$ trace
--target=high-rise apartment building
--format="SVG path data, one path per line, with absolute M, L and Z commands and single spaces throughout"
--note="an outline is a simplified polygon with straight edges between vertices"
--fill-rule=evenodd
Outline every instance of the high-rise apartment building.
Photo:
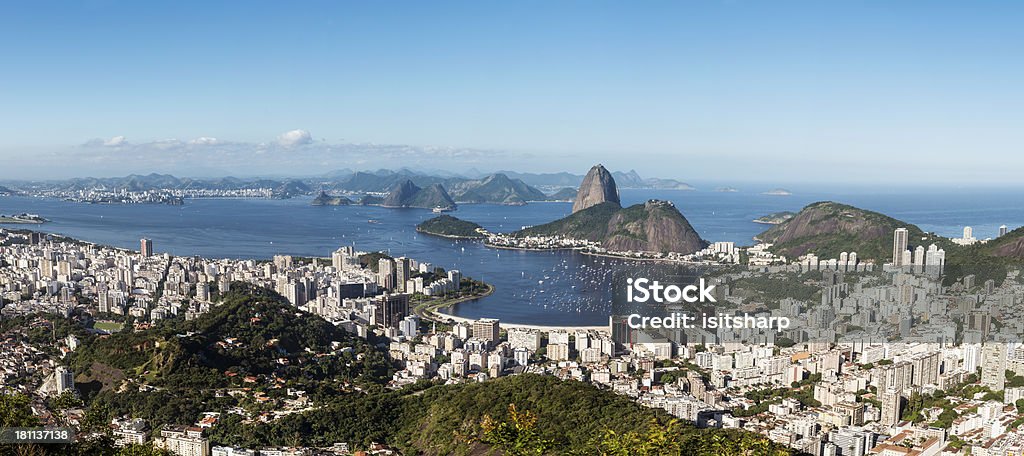
M 351 246 L 343 246 L 332 253 L 332 266 L 338 271 L 346 270 L 353 263 L 352 259 L 354 256 L 354 248 Z
M 149 257 L 153 255 L 153 241 L 150 239 L 144 238 L 140 240 L 140 250 L 141 254 L 145 257 Z
M 404 257 L 395 259 L 395 286 L 398 292 L 408 292 L 407 288 L 408 282 L 412 274 L 411 267 L 411 259 Z
M 392 294 L 386 293 L 376 298 L 375 309 L 373 315 L 373 323 L 382 327 L 399 328 L 399 324 L 409 313 L 409 296 L 404 294 Z
M 905 252 L 907 252 L 909 231 L 905 228 L 897 228 L 894 233 L 893 252 L 893 266 L 899 267 L 904 266 Z
M 488 342 L 488 344 L 492 346 L 500 340 L 499 331 L 500 331 L 499 320 L 485 318 L 473 322 L 472 329 L 472 334 L 474 338 Z
M 898 423 L 903 409 L 904 400 L 900 392 L 892 390 L 887 390 L 880 393 L 881 411 L 881 415 L 880 424 L 884 426 L 892 426 Z
M 394 260 L 390 258 L 381 258 L 378 262 L 378 285 L 383 288 L 389 290 L 396 290 L 396 264 Z
M 982 372 L 981 381 L 983 385 L 987 386 L 994 391 L 999 391 L 1004 389 L 1005 385 L 1005 374 L 1007 362 L 1007 348 L 1005 344 L 995 343 L 990 342 L 982 347 Z

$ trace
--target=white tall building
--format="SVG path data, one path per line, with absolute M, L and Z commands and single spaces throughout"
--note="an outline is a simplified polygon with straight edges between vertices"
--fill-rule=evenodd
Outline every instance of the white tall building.
M 57 395 L 59 395 L 67 391 L 75 391 L 74 375 L 70 370 L 63 366 L 58 366 L 55 370 L 54 374 L 55 382 L 55 391 Z
M 931 244 L 925 254 L 925 271 L 931 273 L 941 273 L 943 269 L 945 261 L 945 252 L 943 249 L 939 249 L 935 244 Z
M 399 329 L 402 335 L 408 338 L 415 338 L 419 333 L 420 318 L 416 315 L 409 315 L 399 322 Z
M 1007 362 L 1007 348 L 1005 344 L 991 342 L 983 346 L 982 351 L 982 372 L 981 381 L 983 385 L 987 386 L 994 391 L 1004 390 L 1005 384 L 1005 374 Z
M 907 251 L 909 231 L 905 228 L 897 228 L 894 233 L 893 252 L 893 266 L 899 267 L 907 265 L 904 262 L 904 255 Z

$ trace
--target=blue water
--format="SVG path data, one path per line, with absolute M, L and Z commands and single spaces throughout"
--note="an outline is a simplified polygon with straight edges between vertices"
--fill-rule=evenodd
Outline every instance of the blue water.
M 414 225 L 435 215 L 428 210 L 367 207 L 311 207 L 308 197 L 285 200 L 239 199 L 189 199 L 184 206 L 148 205 L 93 205 L 27 197 L 0 197 L 0 214 L 34 212 L 52 220 L 38 229 L 103 244 L 136 249 L 141 237 L 153 238 L 156 252 L 221 258 L 268 258 L 273 255 L 327 256 L 339 246 L 353 244 L 362 251 L 384 250 L 462 272 L 497 286 L 494 296 L 460 305 L 450 311 L 467 318 L 494 317 L 507 322 L 548 325 L 598 325 L 607 323 L 607 303 L 610 297 L 610 270 L 624 262 L 566 252 L 531 252 L 489 249 L 476 242 L 451 240 L 415 233 Z M 833 200 L 881 212 L 946 236 L 959 236 L 964 225 L 973 226 L 976 238 L 994 237 L 1001 223 L 1013 228 L 1024 224 L 1024 203 L 1018 190 L 867 191 L 848 192 L 801 191 L 791 196 L 769 196 L 750 191 L 741 192 L 622 190 L 622 200 L 627 205 L 653 198 L 672 200 L 706 240 L 749 244 L 752 237 L 768 227 L 750 221 L 762 215 L 783 210 L 796 211 L 812 201 Z M 536 203 L 525 206 L 461 205 L 455 216 L 476 222 L 493 231 L 510 231 L 560 218 L 571 212 L 570 203 Z

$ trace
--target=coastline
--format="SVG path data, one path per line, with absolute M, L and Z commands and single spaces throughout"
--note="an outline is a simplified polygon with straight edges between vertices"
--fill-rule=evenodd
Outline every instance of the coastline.
M 49 221 L 40 221 L 24 220 L 16 219 L 12 218 L 0 217 L 0 224 L 6 224 L 29 225 L 41 225 Z
M 462 297 L 438 303 L 434 302 L 425 303 L 416 305 L 413 309 L 414 314 L 416 314 L 427 320 L 436 321 L 440 322 L 444 319 L 449 318 L 456 319 L 461 318 L 441 312 L 438 309 L 445 307 L 452 307 L 461 303 L 472 301 L 484 298 L 493 294 L 495 289 L 494 285 L 487 283 L 487 291 L 479 295 Z
M 548 248 L 528 248 L 522 247 L 500 246 L 485 242 L 484 245 L 490 248 L 508 250 L 535 251 L 541 252 L 546 251 L 567 251 L 565 250 L 575 251 L 583 255 L 616 259 L 672 264 L 677 264 L 699 266 L 713 266 L 716 264 L 710 263 L 674 260 L 663 258 L 653 258 L 635 257 L 631 256 L 592 252 L 577 248 L 570 247 Z
M 487 284 L 488 290 L 483 294 L 476 296 L 459 298 L 455 300 L 421 305 L 414 308 L 413 312 L 426 320 L 444 323 L 451 321 L 459 323 L 472 323 L 477 320 L 458 316 L 439 310 L 443 308 L 453 307 L 461 303 L 472 301 L 490 296 L 494 292 L 495 288 L 492 284 Z M 520 324 L 502 321 L 500 324 L 503 329 L 530 329 L 542 331 L 551 331 L 560 329 L 570 331 L 579 330 L 608 331 L 609 326 L 552 326 L 542 325 Z
M 485 241 L 483 246 L 495 249 L 511 250 L 532 251 L 555 251 L 574 250 L 578 250 L 571 247 L 547 248 L 528 248 L 522 247 L 502 246 L 489 243 Z

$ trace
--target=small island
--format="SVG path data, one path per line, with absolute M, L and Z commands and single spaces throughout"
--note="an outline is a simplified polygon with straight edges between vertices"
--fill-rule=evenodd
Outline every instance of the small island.
M 486 230 L 478 224 L 447 215 L 441 215 L 425 221 L 416 226 L 417 232 L 443 237 L 459 239 L 484 239 L 486 236 Z
M 789 191 L 785 189 L 781 188 L 777 188 L 761 193 L 765 195 L 780 196 L 789 196 L 793 194 Z
M 50 221 L 38 215 L 33 214 L 23 213 L 24 214 L 8 215 L 4 215 L 0 214 L 0 223 L 5 224 L 40 224 L 48 222 Z
M 353 204 L 355 203 L 351 200 L 343 196 L 334 196 L 328 195 L 325 191 L 321 191 L 312 201 L 311 204 L 315 206 L 345 206 Z
M 734 193 L 739 191 L 738 189 L 731 187 L 719 187 L 715 189 L 716 192 L 729 193 Z
M 795 213 L 788 211 L 783 211 L 770 214 L 754 219 L 753 222 L 763 224 L 777 225 L 785 222 L 795 216 Z

